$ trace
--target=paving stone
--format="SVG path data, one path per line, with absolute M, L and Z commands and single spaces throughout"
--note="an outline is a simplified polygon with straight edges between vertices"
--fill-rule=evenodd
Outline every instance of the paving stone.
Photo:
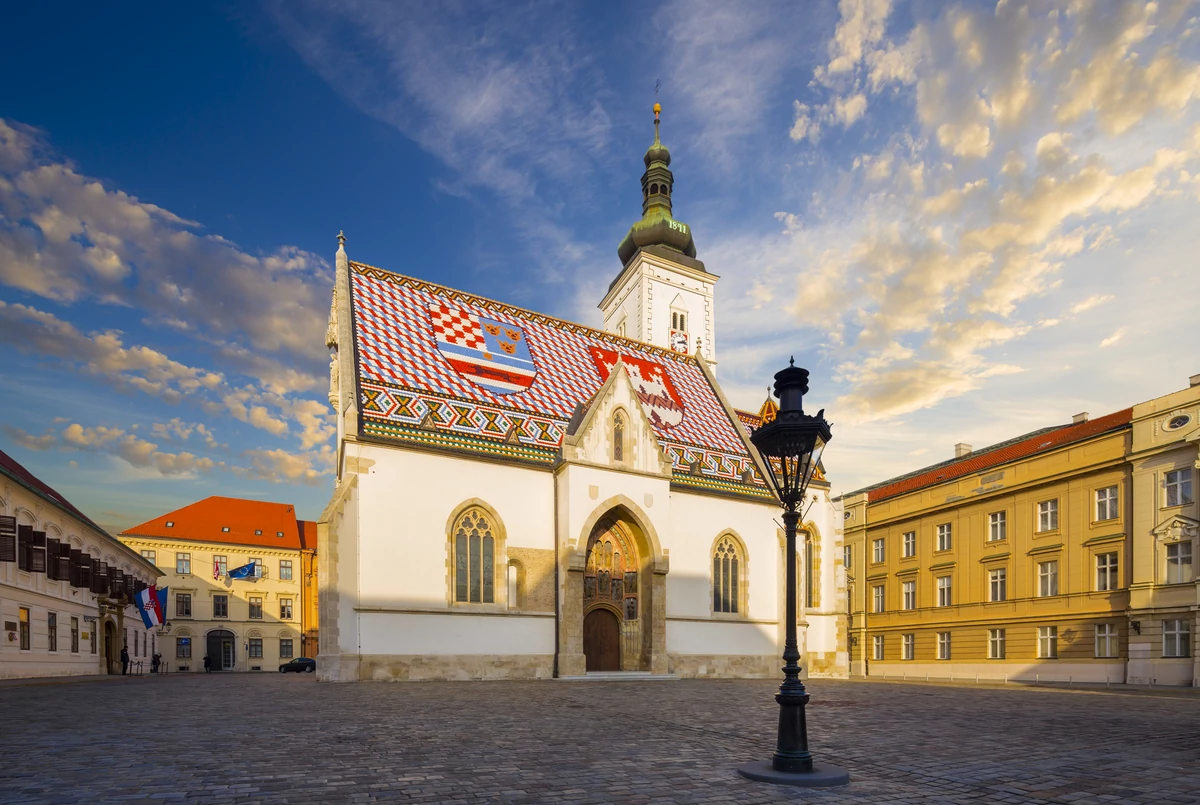
M 1058 805 L 1141 805 L 1200 802 L 1200 766 L 1192 762 L 1200 743 L 1200 697 L 1159 694 L 812 680 L 808 722 L 812 749 L 819 759 L 851 770 L 850 787 L 826 790 L 791 789 L 752 782 L 735 775 L 736 765 L 771 756 L 777 716 L 774 682 L 706 680 L 592 683 L 523 682 L 318 684 L 309 676 L 263 674 L 177 676 L 0 686 L 0 757 L 0 800 L 27 805 L 86 803 L 253 805 L 396 802 L 517 805 L 616 803 L 639 805 L 790 803 L 892 805 L 983 803 Z

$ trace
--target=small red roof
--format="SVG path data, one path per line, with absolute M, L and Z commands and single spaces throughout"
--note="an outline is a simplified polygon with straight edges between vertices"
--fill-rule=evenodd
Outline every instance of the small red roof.
M 1118 412 L 1077 424 L 1066 425 L 1052 430 L 1039 432 L 1031 437 L 1013 442 L 996 449 L 985 449 L 966 456 L 959 460 L 944 463 L 867 489 L 868 501 L 872 503 L 975 473 L 1033 455 L 1128 426 L 1132 417 L 1132 407 Z
M 213 496 L 158 517 L 122 532 L 121 536 L 135 536 L 223 543 L 237 545 L 290 548 L 298 551 L 301 547 L 301 533 L 293 506 L 289 504 Z
M 0 472 L 12 478 L 55 506 L 81 521 L 99 533 L 107 535 L 106 531 L 97 525 L 55 490 L 35 476 L 21 464 L 4 452 L 0 450 Z
M 313 521 L 297 520 L 302 549 L 316 551 L 317 547 L 317 523 Z

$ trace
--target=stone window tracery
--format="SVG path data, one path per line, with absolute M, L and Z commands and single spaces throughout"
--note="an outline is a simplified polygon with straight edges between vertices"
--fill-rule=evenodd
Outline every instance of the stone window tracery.
M 617 412 L 614 416 L 613 423 L 613 460 L 619 462 L 623 461 L 625 421 L 624 416 L 621 412 Z
M 478 508 L 471 508 L 462 514 L 455 526 L 454 535 L 455 601 L 463 603 L 495 603 L 495 538 L 492 525 L 486 512 Z
M 725 536 L 719 539 L 714 549 L 713 558 L 712 590 L 713 594 L 713 612 L 736 614 L 743 612 L 744 607 L 743 597 L 745 593 L 742 575 L 745 560 L 739 545 L 731 536 Z

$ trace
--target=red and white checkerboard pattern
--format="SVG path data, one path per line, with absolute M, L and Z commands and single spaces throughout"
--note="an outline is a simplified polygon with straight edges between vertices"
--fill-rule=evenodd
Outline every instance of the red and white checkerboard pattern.
M 551 417 L 566 424 L 578 403 L 590 399 L 603 383 L 588 348 L 593 345 L 617 351 L 663 367 L 685 407 L 682 421 L 674 427 L 657 429 L 656 435 L 664 442 L 747 459 L 747 451 L 711 386 L 693 359 L 674 360 L 642 349 L 638 342 L 605 339 L 517 309 L 503 306 L 414 279 L 352 264 L 351 281 L 361 379 L 522 413 Z M 507 395 L 496 395 L 453 370 L 437 348 L 437 332 L 467 332 L 463 319 L 477 321 L 480 314 L 497 321 L 522 327 L 538 374 L 530 389 Z
M 471 313 L 466 313 L 457 308 L 452 308 L 443 302 L 438 301 L 430 304 L 429 309 L 434 335 L 437 340 L 472 349 L 482 349 L 485 345 L 478 316 Z

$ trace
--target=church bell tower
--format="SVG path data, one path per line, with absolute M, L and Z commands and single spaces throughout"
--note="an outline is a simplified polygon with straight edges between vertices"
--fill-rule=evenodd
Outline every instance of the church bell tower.
M 641 179 L 643 217 L 633 224 L 617 250 L 623 269 L 613 281 L 599 307 L 603 312 L 606 331 L 688 354 L 700 353 L 710 364 L 715 364 L 713 288 L 718 277 L 708 272 L 698 259 L 691 228 L 672 216 L 674 177 L 669 168 L 671 155 L 659 138 L 660 104 L 654 104 L 654 140 L 644 156 L 646 169 Z

